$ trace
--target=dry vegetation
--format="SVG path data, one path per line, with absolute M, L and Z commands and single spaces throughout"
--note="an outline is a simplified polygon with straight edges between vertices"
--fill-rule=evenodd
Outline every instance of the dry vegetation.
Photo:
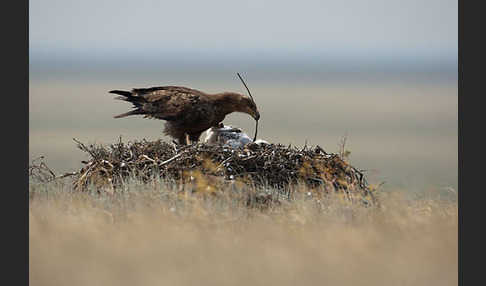
M 362 204 L 363 192 L 347 192 L 338 188 L 326 192 L 326 184 L 315 186 L 301 181 L 285 188 L 268 184 L 219 184 L 216 191 L 206 191 L 213 183 L 204 172 L 198 183 L 189 188 L 173 179 L 156 176 L 137 176 L 131 172 L 107 191 L 93 180 L 85 184 L 81 191 L 76 187 L 83 172 L 62 178 L 50 173 L 46 165 L 39 164 L 31 167 L 31 175 L 37 175 L 37 179 L 31 181 L 29 193 L 29 261 L 31 285 L 292 285 L 457 285 L 457 200 L 433 195 L 412 199 L 397 192 L 379 192 L 375 195 L 380 204 Z M 175 156 L 158 157 L 152 154 L 149 158 L 159 164 Z M 271 200 L 258 201 L 260 193 L 271 194 Z M 141 166 L 153 166 L 153 162 L 146 160 Z M 353 194 L 359 195 L 360 200 L 351 199 Z M 359 186 L 359 180 L 349 185 Z
M 86 165 L 77 172 L 61 175 L 74 177 L 73 185 L 76 191 L 86 191 L 89 186 L 95 186 L 98 191 L 112 193 L 117 189 L 123 187 L 127 178 L 136 178 L 144 182 L 149 182 L 160 178 L 178 185 L 180 190 L 218 195 L 228 189 L 249 194 L 248 189 L 259 191 L 273 201 L 279 201 L 282 196 L 290 199 L 294 187 L 305 186 L 320 196 L 338 192 L 346 196 L 351 200 L 356 200 L 368 205 L 377 203 L 373 195 L 374 187 L 369 185 L 363 172 L 349 164 L 346 159 L 347 153 L 339 154 L 329 154 L 319 146 L 298 148 L 290 145 L 286 146 L 279 144 L 249 144 L 242 148 L 234 148 L 218 145 L 199 144 L 184 146 L 180 146 L 162 141 L 139 141 L 123 143 L 121 137 L 117 143 L 106 146 L 92 144 L 88 146 L 74 139 L 78 147 L 89 156 L 89 160 L 82 162 Z M 46 182 L 59 178 L 41 160 L 40 163 L 33 162 L 29 170 L 31 177 Z M 270 194 L 267 190 L 275 191 Z

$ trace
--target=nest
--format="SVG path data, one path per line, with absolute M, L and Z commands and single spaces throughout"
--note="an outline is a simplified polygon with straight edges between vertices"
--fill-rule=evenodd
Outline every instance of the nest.
M 186 186 L 191 186 L 195 190 L 219 190 L 224 186 L 237 184 L 249 186 L 253 188 L 268 188 L 280 190 L 288 194 L 293 187 L 305 185 L 306 189 L 322 193 L 339 192 L 349 195 L 358 195 L 370 202 L 375 200 L 365 177 L 361 171 L 352 166 L 338 154 L 329 154 L 319 146 L 298 148 L 290 145 L 249 143 L 243 148 L 235 148 L 201 143 L 192 145 L 182 146 L 162 141 L 139 141 L 123 143 L 120 138 L 118 142 L 109 146 L 97 145 L 87 145 L 75 140 L 79 148 L 90 156 L 89 161 L 81 161 L 86 165 L 78 172 L 67 175 L 74 175 L 74 185 L 76 190 L 84 192 L 90 184 L 112 192 L 131 176 L 146 182 L 153 180 L 154 176 Z

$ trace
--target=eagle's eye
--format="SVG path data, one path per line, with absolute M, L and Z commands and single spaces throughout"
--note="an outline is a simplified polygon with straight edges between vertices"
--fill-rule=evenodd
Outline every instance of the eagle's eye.
M 252 109 L 256 109 L 256 106 L 254 102 L 250 99 L 248 99 L 248 106 Z

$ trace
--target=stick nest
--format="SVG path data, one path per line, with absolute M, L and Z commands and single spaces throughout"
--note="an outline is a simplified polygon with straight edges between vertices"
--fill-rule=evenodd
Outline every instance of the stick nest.
M 154 175 L 181 185 L 192 184 L 195 189 L 216 190 L 224 185 L 232 184 L 247 185 L 255 188 L 271 188 L 290 192 L 291 187 L 304 185 L 308 189 L 320 192 L 342 192 L 348 195 L 358 195 L 370 201 L 374 201 L 371 189 L 363 173 L 351 165 L 337 154 L 328 154 L 320 146 L 300 148 L 278 144 L 257 144 L 251 143 L 240 149 L 235 149 L 218 145 L 200 144 L 181 146 L 159 140 L 155 141 L 138 141 L 123 143 L 121 139 L 117 143 L 108 146 L 98 145 L 86 145 L 76 140 L 79 149 L 87 153 L 91 159 L 82 162 L 86 165 L 78 172 L 73 173 L 75 189 L 81 191 L 86 190 L 87 186 L 92 184 L 112 191 L 123 184 L 124 180 L 132 176 L 147 182 L 154 179 Z

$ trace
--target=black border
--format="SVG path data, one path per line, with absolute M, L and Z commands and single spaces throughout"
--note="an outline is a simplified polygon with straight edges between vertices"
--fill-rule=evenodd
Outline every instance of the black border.
M 484 38 L 484 23 L 480 20 L 484 19 L 484 10 L 480 5 L 474 6 L 474 1 L 468 1 L 468 10 L 464 6 L 464 1 L 458 1 L 458 85 L 458 153 L 459 157 L 458 164 L 459 200 L 458 237 L 459 241 L 458 250 L 458 273 L 459 285 L 483 285 L 484 262 L 472 258 L 481 258 L 482 254 L 480 250 L 484 244 L 484 237 L 482 233 L 484 222 L 480 220 L 485 211 L 484 185 L 482 181 L 485 177 L 482 156 L 484 152 L 484 117 L 486 113 L 483 109 L 486 105 L 481 102 L 484 97 L 484 53 L 486 46 L 482 43 Z M 467 36 L 470 41 L 468 45 L 464 40 Z
M 464 89 L 463 84 L 464 80 L 463 65 L 464 65 L 463 58 L 464 49 L 463 48 L 463 38 L 464 34 L 463 31 L 464 27 L 463 6 L 463 1 L 458 1 L 458 188 L 458 254 L 458 285 L 465 285 L 464 282 L 463 270 L 464 266 L 463 262 L 463 257 L 464 253 L 462 241 L 463 229 L 463 218 L 462 214 L 463 204 L 463 189 L 465 191 L 463 177 L 464 165 L 463 158 L 463 130 L 464 132 L 463 123 L 464 108 L 463 101 L 464 97 L 463 92 Z
M 28 142 L 29 126 L 28 122 L 29 118 L 29 52 L 28 48 L 29 40 L 29 20 L 28 15 L 29 0 L 4 3 L 2 8 L 3 14 L 1 18 L 3 31 L 2 36 L 2 56 L 8 65 L 2 67 L 2 95 L 1 110 L 3 127 L 2 138 L 2 156 L 8 156 L 2 160 L 3 174 L 2 195 L 2 216 L 4 223 L 2 227 L 3 248 L 7 254 L 2 261 L 7 262 L 3 272 L 2 284 L 29 285 L 28 242 L 29 225 L 28 220 L 29 209 L 28 198 L 28 158 L 29 146 Z

